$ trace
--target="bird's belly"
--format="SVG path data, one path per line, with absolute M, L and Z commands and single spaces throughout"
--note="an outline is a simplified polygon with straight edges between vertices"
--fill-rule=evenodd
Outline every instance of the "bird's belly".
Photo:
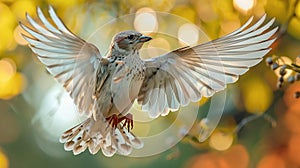
M 116 113 L 126 114 L 133 104 L 134 101 L 137 97 L 141 86 L 143 81 L 141 78 L 132 78 L 128 77 L 123 79 L 118 83 L 113 84 L 112 86 L 112 90 L 113 94 L 112 93 L 113 98 L 113 102 L 114 108 L 116 112 L 113 112 L 114 110 L 111 112 L 114 113 L 118 112 Z
M 136 78 L 128 76 L 129 77 L 124 78 L 118 82 L 113 82 L 113 78 L 104 84 L 101 90 L 98 100 L 98 107 L 99 111 L 103 116 L 107 118 L 114 114 L 121 114 L 125 115 L 131 107 L 134 101 L 137 97 L 141 86 L 143 81 L 143 78 Z

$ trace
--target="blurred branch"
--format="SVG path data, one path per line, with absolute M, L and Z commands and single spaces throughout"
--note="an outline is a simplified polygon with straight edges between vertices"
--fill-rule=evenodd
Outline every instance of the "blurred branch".
M 300 65 L 297 64 L 297 59 L 299 59 L 300 61 L 300 56 L 297 57 L 295 62 L 288 63 L 283 60 L 280 56 L 274 55 L 274 56 L 266 58 L 266 62 L 267 64 L 274 72 L 279 69 L 279 75 L 278 79 L 277 88 L 281 88 L 285 82 L 292 83 L 297 82 L 295 81 L 300 81 Z M 287 73 L 287 71 L 292 71 L 292 73 Z M 295 96 L 296 98 L 299 96 Z

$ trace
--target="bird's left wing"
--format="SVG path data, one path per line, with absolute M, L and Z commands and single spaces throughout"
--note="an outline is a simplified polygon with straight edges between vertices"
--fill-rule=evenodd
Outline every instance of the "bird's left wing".
M 218 39 L 199 45 L 192 47 L 184 47 L 155 58 L 145 60 L 146 68 L 146 75 L 139 93 L 138 101 L 142 106 L 143 111 L 149 112 L 150 117 L 156 118 L 160 115 L 167 115 L 170 109 L 172 111 L 178 110 L 180 105 L 185 106 L 191 101 L 195 102 L 200 100 L 202 96 L 210 98 L 213 94 L 226 88 L 226 84 L 235 82 L 239 76 L 245 73 L 251 67 L 257 64 L 261 61 L 263 56 L 267 54 L 270 50 L 270 45 L 274 42 L 275 38 L 271 38 L 277 30 L 277 27 L 271 30 L 270 28 L 274 21 L 274 19 L 263 25 L 266 16 L 263 16 L 258 22 L 249 27 L 253 18 L 249 19 L 242 27 L 232 33 Z
M 92 44 L 88 43 L 71 32 L 58 17 L 52 7 L 50 5 L 49 13 L 54 25 L 47 20 L 39 7 L 37 11 L 39 22 L 34 21 L 27 13 L 26 17 L 30 25 L 30 27 L 20 23 L 20 26 L 31 35 L 22 35 L 29 43 L 29 45 L 32 50 L 37 56 L 40 61 L 45 65 L 47 69 L 64 87 L 69 93 L 74 100 L 74 103 L 78 106 L 79 113 L 88 115 L 89 116 L 95 113 L 94 102 L 95 100 L 94 95 L 96 79 L 96 72 L 101 64 L 102 58 L 97 47 Z

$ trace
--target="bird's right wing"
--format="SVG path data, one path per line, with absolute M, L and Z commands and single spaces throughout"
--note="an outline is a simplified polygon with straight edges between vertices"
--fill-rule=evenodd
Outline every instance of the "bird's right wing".
M 93 95 L 95 91 L 97 69 L 101 66 L 102 58 L 97 47 L 92 44 L 88 43 L 71 32 L 58 17 L 52 7 L 50 5 L 49 13 L 54 25 L 47 20 L 40 8 L 37 8 L 37 13 L 39 20 L 39 22 L 34 21 L 27 13 L 26 18 L 30 25 L 30 27 L 20 23 L 20 26 L 31 35 L 29 36 L 23 34 L 23 36 L 29 43 L 29 45 L 32 50 L 37 56 L 40 61 L 45 65 L 47 69 L 64 87 L 69 93 L 74 100 L 74 103 L 78 106 L 79 113 L 88 115 L 89 116 L 95 113 L 95 96 Z

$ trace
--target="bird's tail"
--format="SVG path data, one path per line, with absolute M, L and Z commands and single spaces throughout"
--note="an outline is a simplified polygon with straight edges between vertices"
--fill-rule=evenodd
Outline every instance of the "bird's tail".
M 85 151 L 88 147 L 90 154 L 96 154 L 101 148 L 103 155 L 110 157 L 117 153 L 123 155 L 129 155 L 133 148 L 138 149 L 143 147 L 143 143 L 132 133 L 125 128 L 121 128 L 120 124 L 115 128 L 111 127 L 109 123 L 105 120 L 96 120 L 96 121 L 92 118 L 88 118 L 80 124 L 64 132 L 60 139 L 60 143 L 64 143 L 64 149 L 67 151 L 73 151 L 74 156 L 81 153 Z

